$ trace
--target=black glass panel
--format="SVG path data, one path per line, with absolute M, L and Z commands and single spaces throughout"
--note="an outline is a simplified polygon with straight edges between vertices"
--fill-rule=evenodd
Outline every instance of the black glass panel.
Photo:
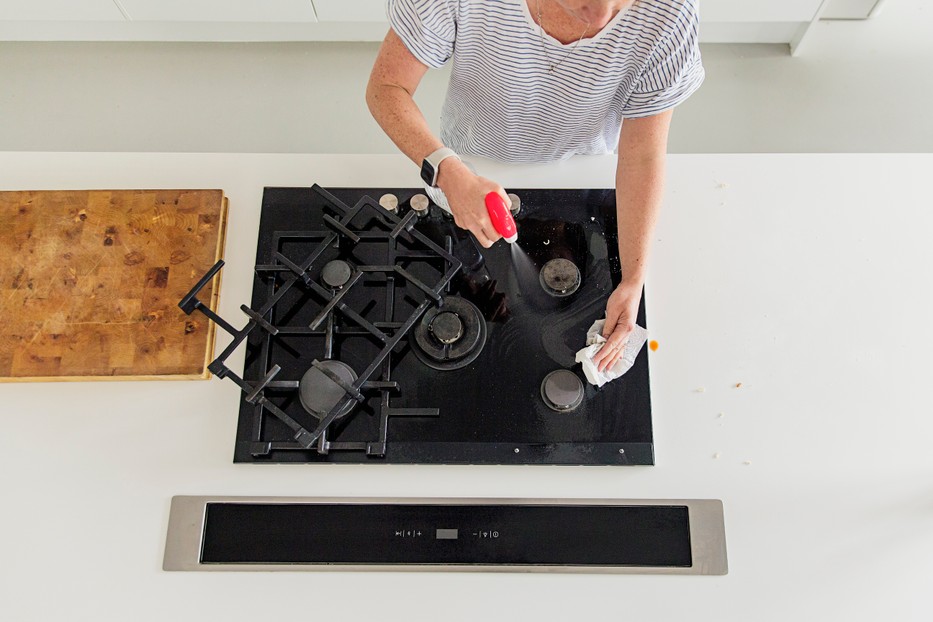
M 683 506 L 595 506 L 283 504 L 250 504 L 208 503 L 201 562 L 232 564 L 422 564 L 691 567 L 688 508 Z
M 467 299 L 479 308 L 487 323 L 487 344 L 472 363 L 454 371 L 433 369 L 415 355 L 410 338 L 402 339 L 387 361 L 390 380 L 398 385 L 387 393 L 370 390 L 349 415 L 328 429 L 326 441 L 336 445 L 328 452 L 303 449 L 294 442 L 294 431 L 264 409 L 241 398 L 235 460 L 239 462 L 381 462 L 426 463 L 654 464 L 647 348 L 640 353 L 628 374 L 598 389 L 585 381 L 582 403 L 569 413 L 551 410 L 541 397 L 541 382 L 552 370 L 567 369 L 584 379 L 573 354 L 584 345 L 587 327 L 604 314 L 606 299 L 619 279 L 614 190 L 511 190 L 521 196 L 517 249 L 502 242 L 482 250 L 469 234 L 455 227 L 451 217 L 432 204 L 428 215 L 414 220 L 414 228 L 442 247 L 450 240 L 453 253 L 465 265 L 451 284 L 451 293 Z M 329 355 L 322 328 L 312 332 L 307 327 L 325 304 L 319 293 L 299 286 L 289 291 L 270 315 L 281 332 L 273 338 L 259 330 L 249 334 L 244 379 L 255 383 L 277 364 L 282 370 L 276 381 L 297 382 L 316 359 L 333 357 L 361 373 L 383 345 L 340 311 L 334 317 L 334 338 Z M 256 260 L 257 265 L 274 264 L 276 252 L 299 264 L 330 233 L 322 216 L 333 211 L 319 194 L 308 188 L 265 188 Z M 401 323 L 425 296 L 403 278 L 392 280 L 397 292 L 391 309 L 379 291 L 387 279 L 369 274 L 345 294 L 344 303 L 369 322 Z M 580 270 L 580 287 L 568 297 L 554 297 L 543 288 L 538 277 L 544 263 L 557 258 L 569 260 Z M 316 283 L 325 262 L 338 257 L 356 265 L 385 263 L 384 252 L 369 240 L 329 248 L 308 273 Z M 347 205 L 390 192 L 399 198 L 399 213 L 410 213 L 409 198 L 424 189 L 373 188 L 327 189 Z M 269 389 L 264 396 L 304 427 L 313 430 L 318 424 L 289 389 Z M 444 268 L 443 262 L 399 259 L 400 265 L 426 283 L 435 282 Z M 255 277 L 251 307 L 260 309 L 276 291 L 276 280 L 266 273 Z M 391 415 L 386 425 L 381 417 L 391 409 L 437 409 L 437 416 Z M 362 450 L 386 429 L 386 445 L 372 452 Z M 399 238 L 400 252 L 418 246 Z M 643 299 L 637 323 L 647 325 Z

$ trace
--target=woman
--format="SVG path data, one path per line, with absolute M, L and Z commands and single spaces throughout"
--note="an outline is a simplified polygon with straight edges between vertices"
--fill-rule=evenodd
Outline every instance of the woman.
M 616 191 L 622 280 L 607 301 L 604 335 L 608 341 L 593 359 L 601 372 L 617 362 L 635 322 L 644 280 L 651 235 L 662 200 L 666 147 L 672 109 L 699 88 L 704 76 L 698 45 L 698 0 L 388 0 L 390 28 L 377 57 L 367 89 L 367 102 L 375 119 L 403 153 L 421 167 L 423 179 L 444 191 L 457 225 L 470 231 L 485 248 L 500 238 L 490 223 L 483 200 L 493 190 L 509 200 L 501 186 L 470 171 L 457 155 L 476 155 L 514 162 L 548 162 L 582 154 L 618 153 Z M 425 72 L 453 60 L 451 80 L 442 112 L 440 137 L 434 136 L 412 97 Z

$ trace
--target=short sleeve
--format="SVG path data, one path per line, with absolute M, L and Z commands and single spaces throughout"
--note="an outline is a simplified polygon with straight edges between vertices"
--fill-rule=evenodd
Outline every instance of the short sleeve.
M 456 20 L 457 0 L 387 0 L 387 14 L 391 27 L 414 56 L 428 67 L 437 68 L 445 64 L 453 54 L 456 31 Z
M 622 118 L 635 118 L 653 115 L 673 108 L 687 99 L 702 84 L 705 74 L 700 55 L 698 36 L 699 15 L 696 0 L 687 0 L 683 4 L 670 32 L 654 49 L 648 59 L 623 110 Z

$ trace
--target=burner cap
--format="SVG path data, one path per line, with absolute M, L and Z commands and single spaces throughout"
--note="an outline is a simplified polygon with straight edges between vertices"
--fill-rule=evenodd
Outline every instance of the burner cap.
M 584 385 L 578 376 L 569 370 L 559 369 L 548 374 L 544 379 L 541 385 L 541 395 L 547 406 L 553 410 L 561 412 L 571 411 L 576 408 L 582 403 L 584 395 Z
M 429 326 L 429 330 L 434 337 L 443 344 L 448 345 L 452 344 L 459 340 L 463 334 L 463 323 L 460 318 L 455 312 L 447 311 L 443 311 L 435 315 Z
M 555 297 L 563 297 L 568 296 L 576 292 L 581 283 L 580 271 L 574 263 L 566 259 L 556 258 L 545 263 L 540 272 L 539 279 L 542 286 L 545 291 Z
M 472 303 L 463 298 L 455 296 L 446 296 L 442 307 L 433 307 L 426 311 L 411 333 L 413 350 L 420 360 L 431 368 L 442 370 L 450 370 L 462 368 L 475 360 L 482 350 L 486 341 L 487 331 L 486 323 L 479 309 Z
M 302 405 L 308 413 L 318 419 L 323 419 L 337 403 L 347 396 L 345 391 L 320 368 L 322 368 L 331 373 L 347 384 L 351 384 L 357 380 L 357 374 L 348 364 L 335 360 L 325 360 L 308 369 L 299 382 L 299 396 Z M 339 411 L 338 418 L 347 415 L 353 408 L 355 403 L 351 401 Z
M 332 288 L 339 288 L 346 284 L 350 278 L 352 271 L 351 267 L 347 262 L 340 260 L 333 260 L 324 265 L 322 270 L 321 277 L 325 284 Z

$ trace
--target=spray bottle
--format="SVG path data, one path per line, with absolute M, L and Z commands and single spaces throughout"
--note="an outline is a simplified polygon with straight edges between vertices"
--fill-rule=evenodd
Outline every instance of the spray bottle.
M 485 204 L 493 227 L 509 244 L 513 244 L 517 241 L 518 235 L 516 224 L 509 208 L 502 196 L 495 192 L 490 192 L 485 197 Z M 426 191 L 434 202 L 446 212 L 451 213 L 449 204 L 442 190 L 436 187 L 425 186 Z

